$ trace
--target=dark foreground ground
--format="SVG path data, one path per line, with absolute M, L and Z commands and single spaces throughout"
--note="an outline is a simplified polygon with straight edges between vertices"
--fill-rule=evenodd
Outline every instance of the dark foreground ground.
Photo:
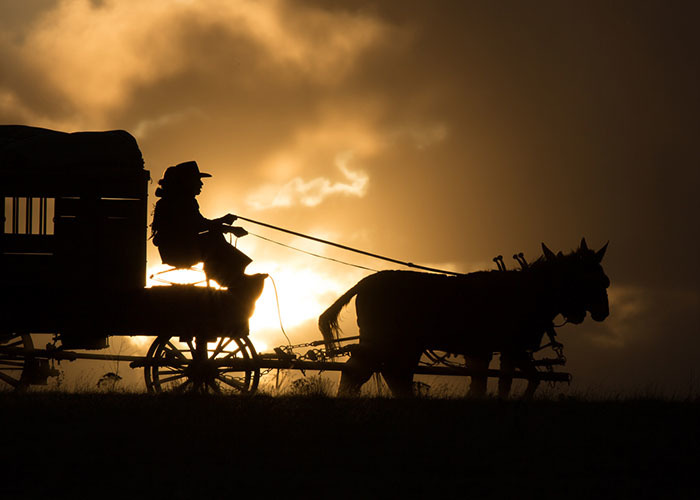
M 373 398 L 352 400 L 317 397 L 268 397 L 233 398 L 128 394 L 0 393 L 1 498 L 161 498 L 240 498 L 251 494 L 262 498 L 698 498 L 700 402 L 643 400 L 593 402 L 574 400 L 519 402 L 420 399 L 411 401 Z

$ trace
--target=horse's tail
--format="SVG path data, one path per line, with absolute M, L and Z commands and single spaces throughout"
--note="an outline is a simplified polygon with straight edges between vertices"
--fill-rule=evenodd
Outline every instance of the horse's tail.
M 341 345 L 336 340 L 339 336 L 340 330 L 338 318 L 341 311 L 359 291 L 360 286 L 364 280 L 361 280 L 338 299 L 319 316 L 318 325 L 325 342 L 326 351 L 332 358 L 334 353 Z

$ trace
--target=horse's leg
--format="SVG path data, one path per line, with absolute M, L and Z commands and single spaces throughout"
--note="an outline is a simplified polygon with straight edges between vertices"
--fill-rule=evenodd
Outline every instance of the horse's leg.
M 500 365 L 501 373 L 499 380 L 499 398 L 508 398 L 512 386 L 513 376 L 516 367 L 520 369 L 526 376 L 528 384 L 522 397 L 525 399 L 531 399 L 535 392 L 539 384 L 538 373 L 529 355 L 525 352 L 511 353 L 501 353 Z
M 413 371 L 401 372 L 394 369 L 392 370 L 382 370 L 382 375 L 386 382 L 394 397 L 401 398 L 408 398 L 413 397 Z
M 414 396 L 413 387 L 413 383 L 414 371 L 420 356 L 394 354 L 391 361 L 387 361 L 381 371 L 382 375 L 386 382 L 394 397 L 401 398 L 409 398 Z
M 538 372 L 530 357 L 527 353 L 523 353 L 517 357 L 515 362 L 522 372 L 526 375 L 528 382 L 525 392 L 523 394 L 523 399 L 531 399 L 534 395 L 539 385 L 540 381 L 538 376 Z
M 501 353 L 500 358 L 500 374 L 498 384 L 498 397 L 504 399 L 508 397 L 511 390 L 515 368 L 515 361 L 511 353 Z
M 487 382 L 488 378 L 486 374 L 481 375 L 472 375 L 469 390 L 467 396 L 481 398 L 485 396 L 487 388 Z M 467 366 L 471 369 L 479 371 L 486 371 L 488 367 L 492 356 L 479 357 L 470 355 L 464 355 L 467 362 Z
M 353 351 L 350 358 L 346 363 L 341 375 L 338 392 L 338 397 L 355 397 L 359 396 L 362 385 L 369 380 L 373 372 L 373 365 L 370 354 L 364 346 L 358 345 Z

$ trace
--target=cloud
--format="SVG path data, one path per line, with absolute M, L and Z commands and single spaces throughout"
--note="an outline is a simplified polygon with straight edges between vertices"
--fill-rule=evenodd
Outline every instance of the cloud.
M 446 124 L 442 123 L 413 123 L 415 124 L 401 126 L 394 132 L 393 136 L 397 139 L 408 138 L 415 146 L 418 150 L 423 150 L 443 141 L 448 137 L 448 128 Z
M 248 199 L 248 205 L 253 208 L 259 210 L 276 207 L 288 207 L 299 205 L 313 207 L 322 203 L 327 197 L 340 194 L 348 196 L 363 197 L 366 193 L 369 182 L 369 176 L 364 172 L 351 170 L 348 165 L 353 156 L 352 152 L 345 152 L 337 155 L 335 161 L 336 166 L 346 181 L 332 181 L 325 177 L 319 177 L 306 181 L 299 176 L 279 187 L 269 185 L 262 188 Z
M 21 122 L 23 118 L 31 115 L 30 111 L 26 108 L 18 97 L 14 92 L 0 88 L 0 116 L 7 117 L 12 117 L 11 121 Z M 18 120 L 14 117 L 21 118 Z
M 606 322 L 606 327 L 598 330 L 596 335 L 592 336 L 592 341 L 602 347 L 619 348 L 624 347 L 630 340 L 634 341 L 634 337 L 640 322 L 647 313 L 652 302 L 652 298 L 650 292 L 644 288 L 631 286 L 614 287 L 609 290 L 609 298 L 610 308 L 612 313 Z
M 132 131 L 133 135 L 139 140 L 145 139 L 148 135 L 161 128 L 176 124 L 179 124 L 193 117 L 202 116 L 202 111 L 196 108 L 189 108 L 181 111 L 163 114 L 155 118 L 145 119 L 136 124 Z
M 682 395 L 693 374 L 693 368 L 698 364 L 697 345 L 697 325 L 700 320 L 700 293 L 689 290 L 652 288 L 635 285 L 615 285 L 609 290 L 610 315 L 603 323 L 596 323 L 588 319 L 581 325 L 573 325 L 562 327 L 560 339 L 566 346 L 567 362 L 566 370 L 574 375 L 574 386 L 577 390 L 592 391 L 605 395 L 621 391 L 640 391 L 649 390 L 670 396 Z
M 657 289 L 635 286 L 617 286 L 609 289 L 610 316 L 603 324 L 593 330 L 591 341 L 601 347 L 614 349 L 633 348 L 637 345 L 652 341 L 656 342 L 660 341 L 659 336 L 666 334 L 667 327 L 664 322 L 671 323 L 671 318 L 690 318 L 700 310 L 700 293 L 684 290 L 671 290 Z
M 65 114 L 99 122 L 126 104 L 136 89 L 151 85 L 202 65 L 222 52 L 234 50 L 237 40 L 249 44 L 260 58 L 257 62 L 260 68 L 271 67 L 279 77 L 284 74 L 310 80 L 316 85 L 332 85 L 345 77 L 360 55 L 384 36 L 384 27 L 375 19 L 360 13 L 330 12 L 308 6 L 292 5 L 286 0 L 248 1 L 215 0 L 185 1 L 153 0 L 148 2 L 106 0 L 99 2 L 84 0 L 63 0 L 39 17 L 21 37 L 2 37 L 0 43 L 28 68 L 43 76 L 46 85 L 55 90 L 63 102 Z M 13 105 L 5 99 L 4 106 Z

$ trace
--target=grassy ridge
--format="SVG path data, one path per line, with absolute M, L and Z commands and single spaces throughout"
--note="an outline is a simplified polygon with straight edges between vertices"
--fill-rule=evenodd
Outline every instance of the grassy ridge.
M 365 496 L 369 498 L 415 496 L 501 498 L 513 496 L 555 498 L 656 498 L 695 498 L 700 491 L 694 478 L 698 466 L 700 402 L 645 400 L 591 401 L 574 400 L 518 402 L 427 399 L 405 400 L 369 398 L 351 400 L 321 397 L 280 397 L 258 396 L 239 398 L 133 394 L 0 393 L 1 444 L 9 486 L 1 487 L 13 498 L 60 492 L 86 497 L 156 496 L 173 498 L 234 497 L 242 491 L 253 491 L 264 498 L 303 494 L 311 498 Z

